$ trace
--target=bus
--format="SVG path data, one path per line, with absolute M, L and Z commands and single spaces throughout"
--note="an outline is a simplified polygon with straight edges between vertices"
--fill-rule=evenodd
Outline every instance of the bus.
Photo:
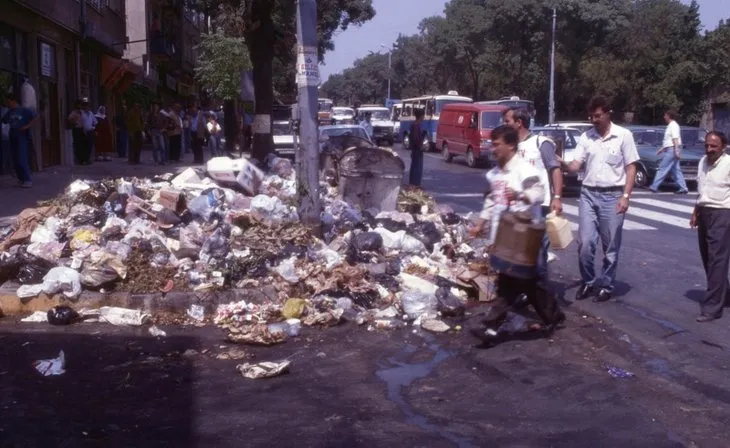
M 411 125 L 415 120 L 414 111 L 418 109 L 424 110 L 424 114 L 422 131 L 423 147 L 426 151 L 432 150 L 436 148 L 437 134 L 438 123 L 441 110 L 444 105 L 454 103 L 473 103 L 473 99 L 468 97 L 460 96 L 455 91 L 451 91 L 445 95 L 432 95 L 402 100 L 402 105 L 400 119 L 400 125 L 398 139 L 403 142 L 404 149 L 408 148 L 410 136 L 408 135 Z
M 530 114 L 531 119 L 530 122 L 530 128 L 533 128 L 535 125 L 535 119 L 536 113 L 533 101 L 529 100 L 524 100 L 517 96 L 513 96 L 509 97 L 504 97 L 498 100 L 487 101 L 483 101 L 477 102 L 477 104 L 492 105 L 496 105 L 505 106 L 511 109 L 526 109 Z
M 323 98 L 318 98 L 318 120 L 320 125 L 331 125 L 333 120 L 333 115 L 332 110 L 333 106 L 333 102 L 331 99 Z

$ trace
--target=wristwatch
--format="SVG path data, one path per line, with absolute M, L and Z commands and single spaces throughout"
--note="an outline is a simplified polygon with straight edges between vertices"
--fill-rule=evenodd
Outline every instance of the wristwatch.
M 630 197 L 631 196 L 627 193 L 624 193 L 622 196 L 624 197 L 622 198 L 629 199 Z
M 561 199 L 561 196 L 559 195 L 555 195 L 554 194 L 553 199 Z

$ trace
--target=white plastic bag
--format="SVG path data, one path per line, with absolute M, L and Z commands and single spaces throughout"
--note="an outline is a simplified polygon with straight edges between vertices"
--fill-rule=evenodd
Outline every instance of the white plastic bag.
M 48 295 L 53 295 L 58 293 L 62 293 L 69 298 L 77 298 L 81 292 L 81 281 L 79 272 L 73 269 L 66 267 L 55 267 L 50 270 L 43 279 L 43 292 Z
M 269 224 L 279 224 L 290 223 L 299 221 L 299 217 L 295 208 L 285 205 L 279 198 L 262 195 L 258 195 L 251 200 L 251 213 L 259 220 Z

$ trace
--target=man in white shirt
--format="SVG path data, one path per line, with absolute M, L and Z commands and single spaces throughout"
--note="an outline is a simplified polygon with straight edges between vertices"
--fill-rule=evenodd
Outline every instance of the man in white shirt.
M 664 154 L 660 165 L 652 183 L 650 190 L 656 193 L 669 174 L 673 179 L 679 188 L 676 194 L 688 194 L 688 188 L 680 166 L 681 151 L 682 145 L 680 127 L 676 120 L 677 114 L 672 110 L 668 110 L 664 115 L 664 119 L 667 124 L 664 135 L 662 146 L 657 152 L 657 155 Z
M 617 269 L 624 218 L 629 206 L 629 199 L 633 188 L 636 169 L 635 164 L 639 159 L 632 132 L 611 122 L 612 109 L 607 98 L 600 96 L 593 99 L 588 107 L 589 117 L 594 127 L 580 136 L 574 154 L 574 160 L 565 166 L 569 171 L 576 172 L 585 164 L 585 173 L 579 200 L 579 265 L 582 282 L 576 294 L 576 300 L 583 300 L 592 292 L 597 292 L 596 303 L 611 299 Z M 604 256 L 602 274 L 599 278 L 595 272 L 595 255 L 599 237 L 603 246 Z
M 724 306 L 730 302 L 730 284 L 728 280 L 728 269 L 730 265 L 730 155 L 724 153 L 728 143 L 727 137 L 721 132 L 712 131 L 707 134 L 705 141 L 705 156 L 699 161 L 697 187 L 699 192 L 697 203 L 690 221 L 690 226 L 698 229 L 699 249 L 706 274 L 707 286 L 705 297 L 700 304 L 701 314 L 695 319 L 699 322 L 710 322 L 722 316 Z
M 479 235 L 484 229 L 486 223 L 490 221 L 489 241 L 494 242 L 501 215 L 507 209 L 513 212 L 529 212 L 537 222 L 542 219 L 541 205 L 547 188 L 541 181 L 539 171 L 525 160 L 517 155 L 518 134 L 515 129 L 507 125 L 502 125 L 492 131 L 492 149 L 497 165 L 486 174 L 488 186 L 486 198 L 478 223 L 469 232 L 474 236 Z M 560 324 L 565 318 L 552 294 L 548 293 L 538 281 L 537 276 L 533 281 L 514 278 L 500 272 L 498 280 L 498 297 L 505 299 L 508 306 L 513 306 L 522 294 L 526 295 L 529 302 L 546 325 L 550 326 Z M 482 340 L 489 339 L 483 334 L 473 333 Z
M 540 180 L 546 189 L 541 207 L 541 215 L 543 219 L 552 211 L 558 214 L 562 213 L 561 197 L 563 186 L 563 180 L 561 166 L 557 156 L 555 143 L 547 137 L 541 137 L 531 132 L 530 127 L 531 116 L 526 109 L 508 109 L 504 114 L 504 123 L 514 128 L 518 132 L 519 142 L 516 154 L 536 168 L 540 176 Z M 545 235 L 538 261 L 538 277 L 547 285 L 548 277 L 548 266 L 549 238 Z M 551 200 L 551 185 L 552 187 L 553 195 Z
M 360 123 L 360 126 L 364 128 L 371 140 L 373 139 L 373 127 L 371 123 L 371 113 L 369 112 L 365 112 L 364 115 L 363 119 Z

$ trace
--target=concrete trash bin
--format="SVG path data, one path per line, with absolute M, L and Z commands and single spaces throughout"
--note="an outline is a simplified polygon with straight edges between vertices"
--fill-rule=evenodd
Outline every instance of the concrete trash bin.
M 373 209 L 380 211 L 395 211 L 398 197 L 404 174 L 405 164 L 394 152 L 376 147 L 360 147 L 348 149 L 339 160 L 339 183 L 340 199 L 362 210 Z

